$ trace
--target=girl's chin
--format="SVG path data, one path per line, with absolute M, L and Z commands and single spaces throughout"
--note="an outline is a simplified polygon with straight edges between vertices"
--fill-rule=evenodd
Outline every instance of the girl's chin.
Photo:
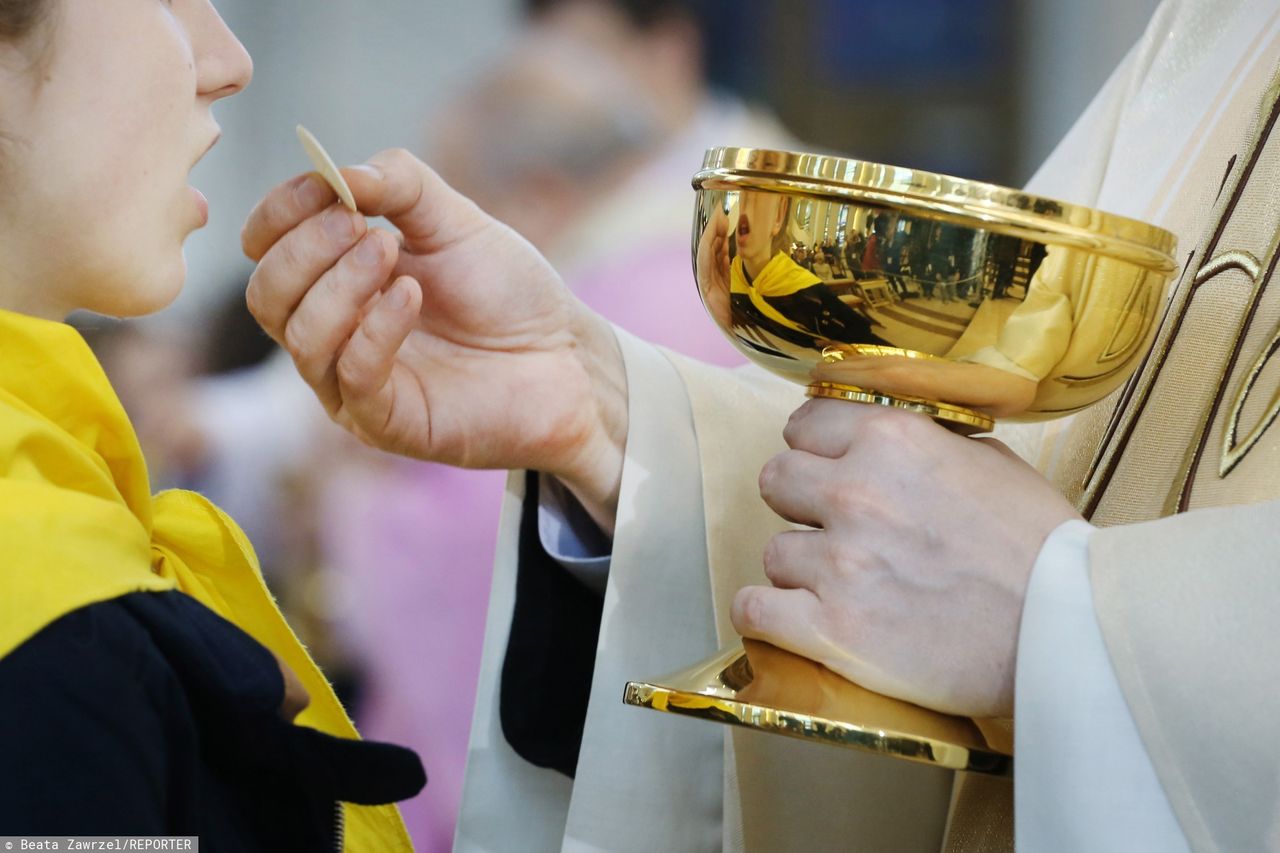
M 84 306 L 85 310 L 120 318 L 135 318 L 157 313 L 172 304 L 181 292 L 185 279 L 185 263 L 181 263 L 175 270 L 165 276 L 152 275 L 147 277 L 137 276 L 132 282 L 121 287 L 113 293 L 109 292 L 100 293 L 101 298 L 94 300 L 94 304 Z

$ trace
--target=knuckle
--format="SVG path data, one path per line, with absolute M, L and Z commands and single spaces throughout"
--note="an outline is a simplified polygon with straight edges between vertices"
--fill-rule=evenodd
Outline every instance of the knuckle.
M 413 168 L 420 162 L 408 149 L 401 147 L 395 147 L 383 151 L 376 155 L 374 160 L 392 171 L 401 171 Z
M 245 293 L 246 308 L 261 325 L 265 318 L 265 308 L 261 291 L 262 286 L 259 276 L 259 271 L 255 269 L 251 275 Z
M 783 546 L 780 541 L 780 535 L 775 535 L 766 543 L 762 557 L 762 563 L 765 576 L 772 582 L 776 584 L 781 570 L 783 555 Z
M 308 360 L 307 347 L 307 335 L 302 322 L 296 314 L 285 325 L 283 333 L 283 343 L 286 350 L 290 353 L 300 370 Z
M 841 479 L 835 479 L 821 485 L 823 501 L 838 518 L 854 518 L 860 515 L 865 508 L 865 499 L 860 490 L 848 482 Z
M 357 334 L 338 360 L 335 369 L 336 376 L 340 387 L 344 389 L 360 389 L 365 381 L 366 372 L 357 345 L 357 339 L 361 333 L 357 331 Z
M 783 430 L 783 437 L 788 446 L 794 448 L 801 439 L 803 433 L 802 425 L 812 411 L 813 400 L 809 400 L 792 412 Z
M 789 448 L 796 449 L 799 445 L 802 435 L 802 431 L 796 419 L 796 413 L 793 413 L 784 427 L 782 435 L 784 441 Z
M 260 259 L 261 255 L 258 249 L 258 241 L 252 218 L 242 226 L 239 237 L 241 250 L 244 255 L 251 260 L 256 261 Z
M 767 501 L 772 497 L 776 495 L 780 480 L 785 474 L 786 452 L 774 456 L 762 466 L 758 479 L 758 487 L 760 495 Z
M 836 575 L 842 578 L 847 578 L 855 575 L 864 561 L 864 555 L 863 550 L 856 541 L 847 537 L 828 537 L 827 552 L 829 562 Z
M 879 445 L 886 445 L 893 446 L 895 440 L 900 437 L 905 426 L 905 422 L 910 422 L 912 418 L 902 417 L 902 413 L 897 412 L 887 409 L 877 408 L 867 413 L 861 420 L 860 430 L 865 438 Z
M 758 487 L 759 491 L 762 496 L 767 496 L 770 490 L 775 474 L 776 457 L 765 462 L 760 471 L 758 478 Z
M 741 589 L 735 594 L 731 609 L 732 620 L 736 628 L 742 633 L 759 633 L 764 631 L 766 627 L 766 609 L 762 594 L 763 590 L 757 587 L 746 587 Z
M 272 337 L 278 340 L 282 337 L 282 327 L 284 320 L 272 305 L 267 287 L 260 274 L 256 272 L 251 278 L 245 292 L 246 307 L 261 327 Z

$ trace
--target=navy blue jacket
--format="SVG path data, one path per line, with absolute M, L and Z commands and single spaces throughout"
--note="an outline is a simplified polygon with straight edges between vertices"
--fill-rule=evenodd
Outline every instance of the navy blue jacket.
M 275 656 L 244 632 L 184 593 L 134 593 L 73 611 L 47 626 L 0 661 L 0 835 L 196 835 L 208 851 L 315 851 L 336 849 L 340 843 L 338 801 L 378 805 L 414 796 L 426 782 L 421 763 L 415 753 L 397 746 L 340 739 L 285 721 L 278 713 L 285 690 Z

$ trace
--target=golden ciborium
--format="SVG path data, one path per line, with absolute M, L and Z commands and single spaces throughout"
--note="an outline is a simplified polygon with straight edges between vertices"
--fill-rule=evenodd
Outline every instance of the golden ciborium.
M 710 149 L 692 184 L 697 192 L 692 252 L 703 305 L 737 348 L 756 364 L 807 387 L 809 395 L 919 411 L 964 434 L 988 431 L 996 420 L 1039 420 L 1073 413 L 1102 399 L 1131 376 L 1151 345 L 1175 265 L 1173 235 L 1146 223 L 981 182 L 835 157 L 745 148 Z M 816 664 L 759 642 L 750 641 L 670 676 L 627 684 L 625 702 L 975 772 L 1006 773 L 1012 751 L 1008 727 L 944 715 L 862 689 Z

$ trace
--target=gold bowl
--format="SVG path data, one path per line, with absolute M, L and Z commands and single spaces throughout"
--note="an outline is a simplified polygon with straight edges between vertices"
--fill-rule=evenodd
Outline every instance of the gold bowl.
M 697 192 L 693 248 L 698 289 L 712 318 L 746 357 L 783 377 L 809 385 L 810 394 L 918 410 L 967 432 L 990 430 L 994 419 L 1029 420 L 1069 414 L 1100 400 L 1128 378 L 1150 346 L 1175 264 L 1173 234 L 1142 222 L 985 183 L 836 157 L 746 148 L 710 149 L 692 183 Z

